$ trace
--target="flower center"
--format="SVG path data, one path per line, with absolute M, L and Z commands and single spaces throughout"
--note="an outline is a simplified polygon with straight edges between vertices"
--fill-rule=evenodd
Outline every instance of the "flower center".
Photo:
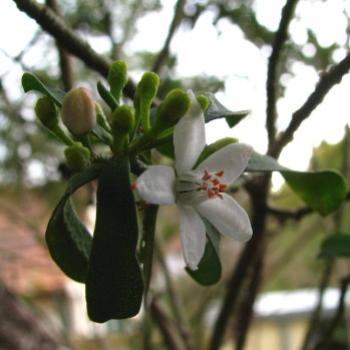
M 178 200 L 185 204 L 192 204 L 199 203 L 205 200 L 210 199 L 217 197 L 222 199 L 223 197 L 222 192 L 226 191 L 227 185 L 221 181 L 225 172 L 222 170 L 215 172 L 209 172 L 205 169 L 203 174 L 203 172 L 199 173 L 196 171 L 179 176 L 176 181 L 175 189 Z
M 203 175 L 201 179 L 202 179 L 202 183 L 200 189 L 206 191 L 208 198 L 218 197 L 222 199 L 223 197 L 221 193 L 224 192 L 227 187 L 227 185 L 221 182 L 224 172 L 223 170 L 214 173 L 210 173 L 206 170 L 205 170 Z

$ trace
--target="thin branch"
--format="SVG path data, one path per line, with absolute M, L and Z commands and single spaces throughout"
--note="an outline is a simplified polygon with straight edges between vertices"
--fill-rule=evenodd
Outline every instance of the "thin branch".
M 237 313 L 237 320 L 236 324 L 237 338 L 235 349 L 240 350 L 244 349 L 249 328 L 252 321 L 254 310 L 254 302 L 256 298 L 261 282 L 262 278 L 263 265 L 264 257 L 264 250 L 261 248 L 259 254 L 254 264 L 251 268 L 252 272 L 246 287 L 246 293 L 240 306 Z
M 320 320 L 320 317 L 322 312 L 322 308 L 324 293 L 328 285 L 334 265 L 334 261 L 333 259 L 326 263 L 322 276 L 318 291 L 318 302 L 316 307 L 311 317 L 309 322 L 307 331 L 304 338 L 303 344 L 301 350 L 308 350 L 309 348 L 312 335 L 316 327 Z
M 278 220 L 282 221 L 282 222 L 289 219 L 298 220 L 302 219 L 305 216 L 316 212 L 316 210 L 312 208 L 308 207 L 299 208 L 299 209 L 292 211 L 294 210 L 287 210 L 275 208 L 272 207 L 266 206 L 266 210 L 268 214 L 275 216 Z M 350 190 L 346 195 L 344 199 L 344 201 L 349 201 L 350 199 Z
M 175 6 L 174 15 L 171 23 L 169 29 L 167 36 L 162 49 L 161 50 L 152 68 L 152 71 L 158 73 L 165 62 L 169 54 L 169 49 L 171 41 L 184 16 L 184 8 L 186 1 L 187 0 L 178 0 Z
M 107 76 L 109 67 L 111 61 L 95 52 L 88 43 L 88 42 L 79 37 L 76 33 L 67 26 L 62 19 L 57 16 L 54 12 L 47 7 L 39 4 L 32 0 L 13 0 L 19 9 L 35 20 L 45 31 L 55 38 L 60 45 L 68 52 L 82 60 L 90 68 L 98 72 L 105 77 Z M 132 98 L 134 94 L 134 86 L 130 80 L 124 90 L 124 92 L 127 96 Z
M 182 306 L 172 280 L 170 272 L 165 259 L 161 248 L 157 241 L 155 243 L 155 250 L 157 258 L 164 275 L 166 284 L 167 292 L 169 296 L 170 303 L 175 319 L 175 325 L 184 343 L 187 350 L 193 349 L 193 347 L 190 340 L 190 336 L 187 323 L 185 319 Z
M 345 298 L 349 283 L 350 283 L 350 276 L 346 276 L 348 277 L 343 278 L 340 285 L 340 295 L 338 304 L 337 309 L 335 313 L 326 330 L 322 333 L 322 337 L 319 342 L 315 345 L 314 350 L 322 350 L 327 349 L 327 347 L 329 343 L 332 338 L 332 336 L 343 316 L 344 310 L 344 304 Z
M 282 10 L 281 19 L 278 30 L 277 31 L 275 37 L 271 55 L 268 62 L 267 85 L 266 84 L 267 96 L 267 113 L 266 126 L 268 135 L 269 145 L 274 144 L 276 133 L 276 101 L 277 95 L 276 88 L 278 81 L 278 72 L 277 70 L 283 47 L 287 39 L 289 25 L 293 17 L 298 0 L 288 0 Z
M 171 322 L 163 309 L 159 303 L 157 297 L 154 297 L 150 304 L 150 310 L 152 317 L 154 321 L 157 325 L 160 331 L 163 338 L 164 343 L 168 349 L 173 350 L 182 350 L 182 348 L 179 344 L 179 341 L 176 336 L 175 331 Z
M 59 61 L 64 90 L 68 91 L 73 88 L 74 84 L 74 77 L 72 57 L 62 48 L 60 44 L 56 40 L 57 52 L 58 50 Z M 47 6 L 52 9 L 52 11 L 61 17 L 61 14 L 59 6 L 56 0 L 46 0 Z
M 293 113 L 291 121 L 285 131 L 279 136 L 274 145 L 269 151 L 269 155 L 277 158 L 282 150 L 293 138 L 295 132 L 306 118 L 307 119 L 317 106 L 322 102 L 324 98 L 332 88 L 342 80 L 343 76 L 349 72 L 350 68 L 350 51 L 345 58 L 339 63 L 334 65 L 327 71 L 323 73 L 313 92 L 309 96 L 303 105 L 298 110 Z

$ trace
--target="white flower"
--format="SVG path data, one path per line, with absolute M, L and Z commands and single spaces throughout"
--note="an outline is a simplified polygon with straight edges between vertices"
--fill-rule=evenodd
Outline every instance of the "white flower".
M 180 232 L 183 252 L 186 265 L 192 270 L 196 269 L 204 253 L 206 241 L 206 229 L 201 217 L 205 218 L 221 233 L 243 242 L 249 240 L 253 234 L 249 218 L 244 209 L 230 196 L 223 191 L 240 176 L 246 167 L 252 151 L 250 146 L 238 143 L 229 144 L 211 155 L 193 169 L 198 158 L 205 146 L 205 126 L 204 115 L 192 92 L 192 107 L 183 118 L 179 121 L 174 130 L 175 170 L 168 166 L 157 165 L 148 167 L 146 171 L 139 176 L 135 184 L 140 197 L 148 203 L 157 204 L 176 204 L 178 208 L 180 221 Z

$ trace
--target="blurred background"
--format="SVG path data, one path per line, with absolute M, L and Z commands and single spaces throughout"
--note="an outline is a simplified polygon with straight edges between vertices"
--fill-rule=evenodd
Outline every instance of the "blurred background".
M 3 350 L 46 349 L 141 349 L 143 345 L 144 323 L 141 316 L 125 321 L 111 321 L 103 325 L 93 324 L 86 316 L 83 287 L 65 277 L 51 260 L 44 243 L 44 234 L 47 222 L 64 189 L 67 176 L 62 147 L 39 126 L 33 112 L 35 94 L 24 94 L 20 81 L 23 71 L 32 72 L 48 85 L 68 90 L 73 86 L 82 85 L 94 90 L 97 80 L 102 78 L 64 50 L 31 19 L 17 9 L 13 0 L 2 0 L 0 7 L 0 346 Z M 195 92 L 210 91 L 230 110 L 251 110 L 250 115 L 233 130 L 222 121 L 213 121 L 207 125 L 208 143 L 229 135 L 252 145 L 256 151 L 265 152 L 267 145 L 265 125 L 267 62 L 285 1 L 241 0 L 204 0 L 200 1 L 138 0 L 48 0 L 39 2 L 49 6 L 99 53 L 112 59 L 127 60 L 132 78 L 137 81 L 145 70 L 154 70 L 161 76 L 160 99 L 173 87 L 192 88 Z M 317 214 L 289 216 L 282 213 L 304 207 L 297 197 L 285 186 L 281 177 L 274 174 L 269 205 L 281 211 L 270 213 L 268 225 L 269 244 L 262 291 L 254 307 L 255 319 L 248 338 L 246 349 L 290 350 L 301 349 L 317 304 L 322 311 L 321 321 L 312 337 L 318 340 L 323 326 L 336 310 L 340 294 L 336 283 L 350 268 L 347 260 L 325 262 L 317 258 L 321 241 L 331 232 L 350 232 L 350 208 L 346 203 L 334 214 L 322 218 Z M 290 27 L 290 37 L 279 67 L 281 73 L 278 91 L 278 130 L 282 130 L 289 122 L 292 112 L 303 104 L 323 72 L 346 56 L 350 40 L 350 3 L 345 0 L 300 0 Z M 221 282 L 208 288 L 197 286 L 184 271 L 175 208 L 162 207 L 157 226 L 158 241 L 151 287 L 163 302 L 175 291 L 190 326 L 195 330 L 195 349 L 203 349 L 215 318 L 227 281 L 241 248 L 239 244 L 224 238 L 221 243 L 221 255 L 224 269 Z M 349 180 L 350 164 L 350 132 L 347 126 L 350 113 L 350 79 L 347 74 L 296 133 L 293 143 L 286 147 L 280 158 L 281 164 L 297 170 L 333 168 L 341 171 Z M 81 216 L 91 228 L 93 224 L 94 183 L 80 190 L 75 199 Z M 349 349 L 350 315 L 347 308 L 344 316 L 327 349 Z M 154 349 L 164 349 L 161 337 L 156 330 L 153 335 Z M 222 349 L 232 349 L 233 330 L 228 336 Z M 241 203 L 247 203 L 246 193 L 235 193 Z M 318 305 L 320 292 L 323 296 L 323 305 Z

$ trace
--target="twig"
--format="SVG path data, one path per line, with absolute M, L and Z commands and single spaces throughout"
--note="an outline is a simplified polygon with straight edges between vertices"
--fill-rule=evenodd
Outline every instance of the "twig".
M 71 56 L 62 48 L 60 44 L 56 41 L 56 44 L 59 58 L 59 62 L 61 71 L 61 75 L 63 83 L 64 89 L 65 91 L 69 91 L 74 85 L 74 79 L 73 64 Z M 57 14 L 57 16 L 61 16 L 60 10 L 56 0 L 46 0 L 46 3 L 48 7 L 52 9 L 53 12 Z
M 324 293 L 329 282 L 330 278 L 334 265 L 334 260 L 330 260 L 332 261 L 327 262 L 324 269 L 321 280 L 318 292 L 318 302 L 316 307 L 311 317 L 309 322 L 307 331 L 304 338 L 303 344 L 301 350 L 308 350 L 309 348 L 312 335 L 320 319 L 321 314 L 322 310 L 323 299 Z
M 154 297 L 150 304 L 150 310 L 152 317 L 154 321 L 157 325 L 161 333 L 164 342 L 168 349 L 173 350 L 182 350 L 182 349 L 176 336 L 171 322 L 159 303 L 157 297 Z
M 169 49 L 171 41 L 175 33 L 181 22 L 184 15 L 184 9 L 183 11 L 186 1 L 187 0 L 178 0 L 175 6 L 174 15 L 171 23 L 169 29 L 167 36 L 162 49 L 161 50 L 152 68 L 152 71 L 158 73 L 165 62 L 169 54 Z
M 164 275 L 166 283 L 167 292 L 169 296 L 170 304 L 174 315 L 175 321 L 175 325 L 184 343 L 187 350 L 193 349 L 193 347 L 190 340 L 189 331 L 187 327 L 187 323 L 184 317 L 183 312 L 182 306 L 177 293 L 174 286 L 170 273 L 166 262 L 161 248 L 157 241 L 155 243 L 155 249 L 157 258 Z
M 308 118 L 315 108 L 320 104 L 331 89 L 333 87 L 341 81 L 344 75 L 348 73 L 350 68 L 350 53 L 349 52 L 345 58 L 337 64 L 332 66 L 329 70 L 323 73 L 313 92 L 309 96 L 302 106 L 298 110 L 293 113 L 292 118 L 288 126 L 282 134 L 278 138 L 273 146 L 269 151 L 269 155 L 277 158 L 282 150 L 293 138 L 295 132 L 304 120 Z
M 267 111 L 266 126 L 268 135 L 269 145 L 272 145 L 275 140 L 276 132 L 276 97 L 277 99 L 276 87 L 278 78 L 278 74 L 277 70 L 283 46 L 287 39 L 289 25 L 293 17 L 296 5 L 299 0 L 288 0 L 282 10 L 281 19 L 278 30 L 276 32 L 271 55 L 268 62 L 267 85 L 266 84 L 267 96 Z
M 98 72 L 105 77 L 107 76 L 110 63 L 110 60 L 109 60 L 95 52 L 87 42 L 81 38 L 65 24 L 63 20 L 57 16 L 54 12 L 47 7 L 38 4 L 32 0 L 13 0 L 19 9 L 35 20 L 44 30 L 54 37 L 61 46 L 64 49 L 80 59 L 90 68 Z M 133 83 L 130 80 L 124 90 L 124 92 L 128 97 L 132 98 L 135 90 Z
M 314 350 L 322 350 L 327 348 L 327 346 L 332 338 L 332 336 L 337 326 L 341 320 L 344 312 L 344 305 L 345 297 L 349 283 L 350 283 L 350 276 L 347 276 L 341 280 L 340 287 L 340 295 L 338 304 L 337 309 L 332 319 L 329 324 L 327 329 L 322 333 L 322 337 L 316 345 L 315 344 Z
M 254 302 L 257 295 L 262 278 L 263 265 L 264 255 L 264 250 L 260 248 L 260 251 L 253 266 L 251 267 L 252 271 L 251 275 L 246 288 L 246 293 L 240 306 L 237 313 L 236 327 L 237 335 L 237 339 L 235 349 L 238 350 L 243 350 L 246 340 L 248 331 L 252 320 L 254 309 Z
M 287 210 L 275 208 L 267 206 L 266 209 L 267 213 L 274 216 L 282 222 L 289 219 L 298 220 L 302 219 L 305 216 L 316 212 L 316 210 L 312 208 L 308 207 L 299 208 L 299 209 L 293 211 L 291 210 Z M 350 190 L 346 195 L 344 199 L 344 201 L 349 201 L 350 199 Z

